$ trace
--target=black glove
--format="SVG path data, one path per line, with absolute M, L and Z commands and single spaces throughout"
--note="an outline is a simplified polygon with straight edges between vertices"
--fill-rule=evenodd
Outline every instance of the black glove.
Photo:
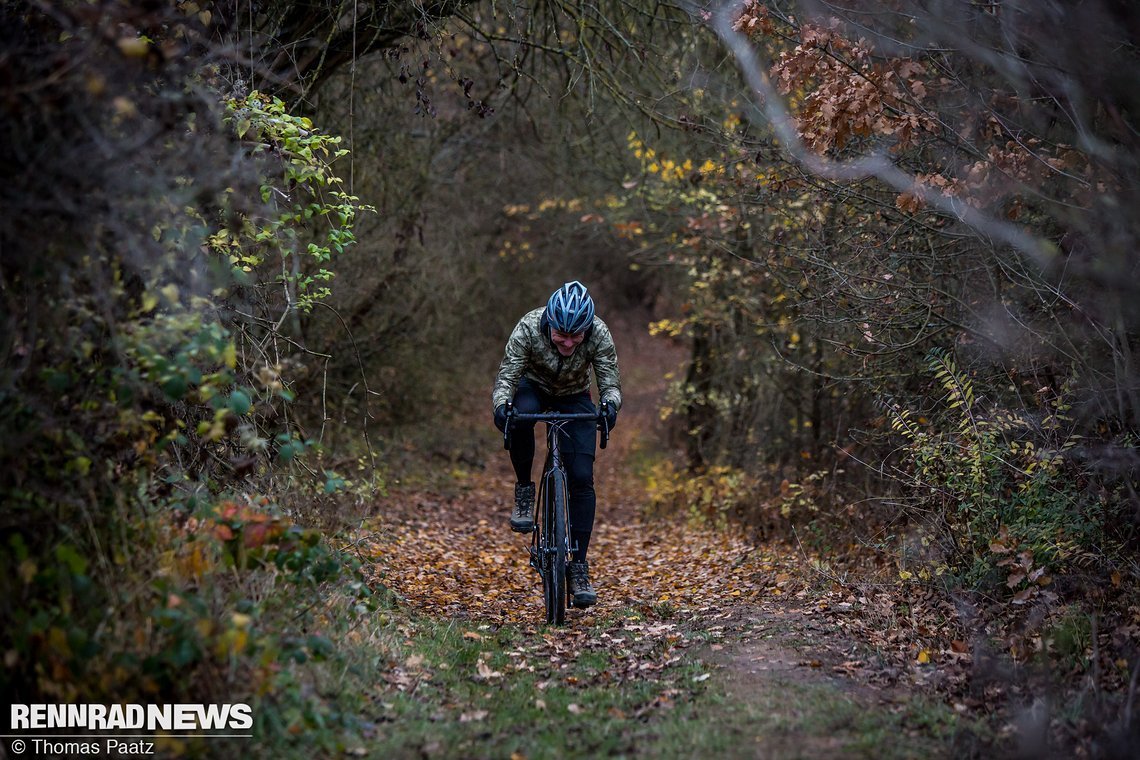
M 501 404 L 494 410 L 494 424 L 501 432 L 505 432 L 508 418 L 506 404 Z
M 603 406 L 603 412 L 606 416 L 607 426 L 608 430 L 612 431 L 616 424 L 617 415 L 618 413 L 616 408 L 606 402 Z

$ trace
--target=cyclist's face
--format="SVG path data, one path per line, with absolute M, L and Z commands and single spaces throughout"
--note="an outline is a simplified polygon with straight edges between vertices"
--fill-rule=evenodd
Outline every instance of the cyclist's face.
M 560 354 L 567 357 L 573 354 L 579 344 L 584 340 L 585 332 L 573 333 L 566 333 L 556 329 L 551 329 L 551 335 L 552 341 Z

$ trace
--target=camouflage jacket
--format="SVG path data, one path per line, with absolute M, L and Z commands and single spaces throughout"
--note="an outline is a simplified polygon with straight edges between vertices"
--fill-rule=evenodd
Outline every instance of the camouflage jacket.
M 602 401 L 608 402 L 616 409 L 621 407 L 620 377 L 615 346 L 609 329 L 601 319 L 595 316 L 589 336 L 579 345 L 571 356 L 563 357 L 551 342 L 542 318 L 545 308 L 538 308 L 526 314 L 518 323 L 509 337 L 492 393 L 493 409 L 513 399 L 520 378 L 525 376 L 544 392 L 557 396 L 588 392 L 591 384 L 590 369 L 592 365 Z

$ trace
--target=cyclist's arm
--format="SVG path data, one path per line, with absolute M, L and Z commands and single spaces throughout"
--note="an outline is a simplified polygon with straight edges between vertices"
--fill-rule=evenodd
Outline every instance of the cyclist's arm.
M 531 343 L 526 334 L 526 326 L 521 319 L 512 332 L 507 342 L 494 385 L 492 396 L 492 409 L 497 409 L 500 405 L 505 404 L 512 400 L 520 380 L 529 360 L 529 347 Z
M 595 328 L 599 340 L 597 351 L 593 360 L 594 373 L 598 385 L 601 402 L 609 403 L 614 410 L 620 409 L 622 402 L 620 379 L 616 348 L 608 327 L 599 320 Z

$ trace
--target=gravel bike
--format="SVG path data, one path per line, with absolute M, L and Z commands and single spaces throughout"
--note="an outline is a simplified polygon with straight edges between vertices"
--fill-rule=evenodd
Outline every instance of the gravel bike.
M 572 421 L 595 421 L 601 434 L 600 448 L 606 448 L 609 435 L 607 406 L 604 402 L 596 413 L 569 413 L 547 412 L 532 414 L 517 413 L 509 404 L 504 434 L 504 448 L 510 449 L 512 427 L 515 422 L 544 422 L 547 426 L 547 455 L 538 488 L 535 505 L 537 512 L 529 550 L 531 567 L 542 577 L 546 624 L 562 625 L 565 621 L 565 612 L 570 602 L 567 597 L 566 564 L 575 548 L 571 543 L 567 474 L 562 458 L 560 441 L 563 427 Z

